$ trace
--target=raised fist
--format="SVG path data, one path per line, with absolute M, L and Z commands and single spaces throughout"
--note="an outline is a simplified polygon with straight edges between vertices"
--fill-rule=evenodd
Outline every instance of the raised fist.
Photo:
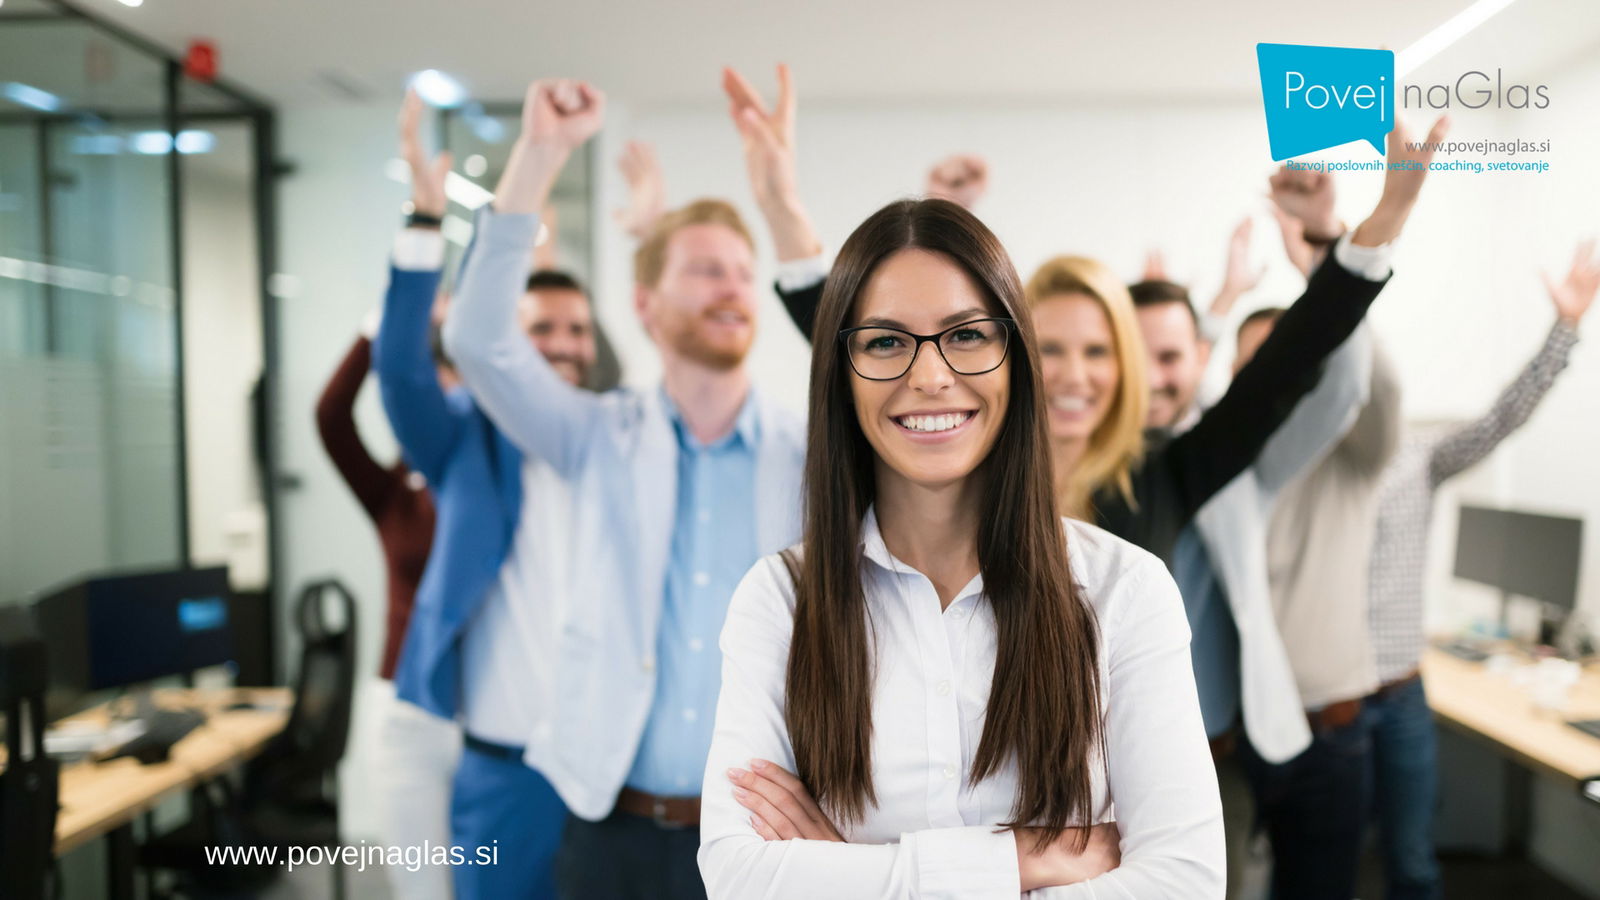
M 988 180 L 988 167 L 986 161 L 980 156 L 972 154 L 957 154 L 940 161 L 928 172 L 926 192 L 928 197 L 950 200 L 970 210 L 982 197 L 986 191 Z
M 605 96 L 600 90 L 584 82 L 567 79 L 548 79 L 534 82 L 527 90 L 523 111 L 523 139 L 534 144 L 547 145 L 570 151 L 582 145 L 600 129 L 604 118 Z

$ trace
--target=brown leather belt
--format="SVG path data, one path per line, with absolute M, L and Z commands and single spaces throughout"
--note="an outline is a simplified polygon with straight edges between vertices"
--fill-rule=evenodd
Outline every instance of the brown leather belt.
M 1359 716 L 1363 707 L 1363 700 L 1358 698 L 1333 703 L 1314 711 L 1307 711 L 1307 721 L 1315 733 L 1325 733 L 1342 728 L 1354 722 Z
M 618 811 L 653 820 L 660 827 L 674 829 L 698 827 L 701 813 L 701 798 L 697 796 L 660 796 L 624 787 L 619 795 L 616 807 Z

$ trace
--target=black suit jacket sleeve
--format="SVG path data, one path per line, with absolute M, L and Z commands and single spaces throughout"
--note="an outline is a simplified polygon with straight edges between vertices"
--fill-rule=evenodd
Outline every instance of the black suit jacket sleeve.
M 1370 281 L 1339 266 L 1331 252 L 1311 277 L 1304 293 L 1281 317 L 1270 336 L 1234 380 L 1224 397 L 1203 416 L 1194 428 L 1166 443 L 1151 447 L 1141 468 L 1134 473 L 1132 506 L 1115 489 L 1099 491 L 1095 499 L 1097 523 L 1168 560 L 1178 535 L 1205 503 L 1253 463 L 1270 437 L 1287 419 L 1300 400 L 1318 384 L 1327 357 L 1352 334 L 1387 281 Z
M 825 278 L 809 286 L 793 291 L 785 291 L 781 286 L 775 285 L 776 290 L 792 320 L 805 338 L 810 342 L 813 338 L 814 322 L 826 282 Z

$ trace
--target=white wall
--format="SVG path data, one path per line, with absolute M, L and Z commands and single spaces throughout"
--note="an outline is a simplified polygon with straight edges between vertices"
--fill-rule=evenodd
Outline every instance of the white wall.
M 234 582 L 238 589 L 259 587 L 265 563 L 265 533 L 258 527 L 243 554 L 230 545 L 229 533 L 249 511 L 259 510 L 261 495 L 252 453 L 251 393 L 262 370 L 260 305 L 252 186 L 245 163 L 252 156 L 246 130 L 241 126 L 221 130 L 216 153 L 238 158 L 237 170 L 202 158 L 189 161 L 184 173 L 183 192 L 185 318 L 185 384 L 190 533 L 190 552 L 197 565 L 236 563 Z

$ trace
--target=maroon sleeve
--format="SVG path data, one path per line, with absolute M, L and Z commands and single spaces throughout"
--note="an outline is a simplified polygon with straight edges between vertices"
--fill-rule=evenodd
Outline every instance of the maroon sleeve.
M 320 438 L 328 455 L 369 516 L 377 520 L 395 485 L 394 474 L 375 461 L 362 442 L 354 420 L 354 407 L 361 387 L 367 376 L 371 359 L 371 342 L 362 336 L 351 347 L 326 385 L 316 405 L 316 418 Z

